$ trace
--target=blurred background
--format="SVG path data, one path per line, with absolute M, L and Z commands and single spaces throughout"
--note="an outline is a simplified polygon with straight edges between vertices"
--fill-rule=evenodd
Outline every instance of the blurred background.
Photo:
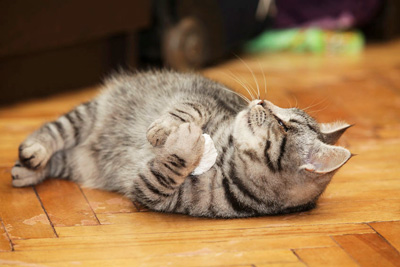
M 24 99 L 37 97 L 97 84 L 106 76 L 119 69 L 144 69 L 164 66 L 182 71 L 197 69 L 217 63 L 242 53 L 273 53 L 279 51 L 290 51 L 294 53 L 335 54 L 354 54 L 361 53 L 366 43 L 387 41 L 400 35 L 400 1 L 396 0 L 185 0 L 116 0 L 112 1 L 98 0 L 65 0 L 61 1 L 47 0 L 0 0 L 0 106 Z

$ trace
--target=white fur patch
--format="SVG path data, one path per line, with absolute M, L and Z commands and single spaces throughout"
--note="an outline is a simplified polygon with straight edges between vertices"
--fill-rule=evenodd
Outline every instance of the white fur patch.
M 191 174 L 194 175 L 199 175 L 207 171 L 215 164 L 218 153 L 216 149 L 213 141 L 209 135 L 207 134 L 203 134 L 204 138 L 205 138 L 204 151 L 201 159 L 199 164 L 196 168 Z

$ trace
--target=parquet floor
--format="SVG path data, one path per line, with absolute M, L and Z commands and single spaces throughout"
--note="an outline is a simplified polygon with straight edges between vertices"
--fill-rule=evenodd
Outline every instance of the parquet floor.
M 314 210 L 291 215 L 231 220 L 210 220 L 138 210 L 131 202 L 117 194 L 84 188 L 66 181 L 50 180 L 38 186 L 20 189 L 11 188 L 10 168 L 17 157 L 17 146 L 28 134 L 44 122 L 53 119 L 82 101 L 87 100 L 98 92 L 95 88 L 0 108 L 0 266 L 7 266 L 358 266 L 400 266 L 400 40 L 382 45 L 369 46 L 363 55 L 351 57 L 338 57 L 292 54 L 266 54 L 259 56 L 243 57 L 263 91 L 265 74 L 268 91 L 266 98 L 284 107 L 297 105 L 308 110 L 314 117 L 323 122 L 341 119 L 355 125 L 342 138 L 341 143 L 356 154 L 336 175 Z M 236 59 L 203 71 L 205 75 L 229 85 L 236 90 L 243 91 L 242 87 L 232 76 L 256 88 L 252 74 L 242 61 Z

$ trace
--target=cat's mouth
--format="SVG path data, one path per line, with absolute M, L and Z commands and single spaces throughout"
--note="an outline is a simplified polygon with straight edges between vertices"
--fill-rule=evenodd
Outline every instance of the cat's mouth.
M 267 120 L 268 116 L 269 116 L 273 115 L 270 110 L 266 107 L 266 105 L 262 99 L 261 101 L 252 106 L 247 115 L 248 123 L 249 126 L 253 131 L 255 126 L 261 127 Z
M 249 113 L 249 122 L 253 125 L 262 126 L 265 122 L 267 119 L 267 113 L 265 109 L 263 108 L 259 108 L 255 107 L 251 109 Z

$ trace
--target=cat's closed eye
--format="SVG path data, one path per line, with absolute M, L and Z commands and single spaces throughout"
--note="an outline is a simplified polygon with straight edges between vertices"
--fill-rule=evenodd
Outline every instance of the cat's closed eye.
M 278 123 L 285 132 L 288 132 L 289 129 L 287 125 L 278 117 L 274 115 L 274 116 Z

